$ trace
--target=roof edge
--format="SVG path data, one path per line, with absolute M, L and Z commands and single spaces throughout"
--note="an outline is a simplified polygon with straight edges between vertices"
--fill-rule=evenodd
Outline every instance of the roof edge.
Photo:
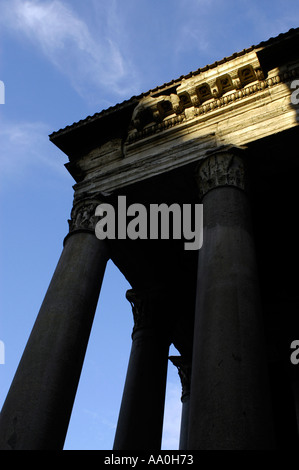
M 299 27 L 297 28 L 292 28 L 285 33 L 281 33 L 275 37 L 271 37 L 267 40 L 263 41 L 257 45 L 253 45 L 238 52 L 233 53 L 229 56 L 200 68 L 185 75 L 181 75 L 179 78 L 171 80 L 170 82 L 165 83 L 138 95 L 134 95 L 130 98 L 110 107 L 85 118 L 79 121 L 53 132 L 49 135 L 49 139 L 54 143 L 56 138 L 71 131 L 96 120 L 110 115 L 116 111 L 121 110 L 138 103 L 138 101 L 144 97 L 161 92 L 172 86 L 175 86 L 176 82 L 178 85 L 183 79 L 187 79 L 200 74 L 201 73 L 246 54 L 254 50 L 257 50 L 265 48 L 299 33 Z

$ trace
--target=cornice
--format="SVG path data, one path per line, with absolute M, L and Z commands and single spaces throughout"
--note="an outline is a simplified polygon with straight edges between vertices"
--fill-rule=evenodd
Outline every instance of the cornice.
M 176 113 L 173 109 L 170 116 L 156 123 L 152 123 L 139 130 L 133 130 L 129 135 L 126 142 L 128 148 L 132 144 L 148 137 L 176 126 L 210 114 L 214 111 L 219 110 L 235 103 L 239 103 L 243 100 L 251 96 L 272 88 L 277 85 L 283 83 L 287 83 L 299 77 L 299 68 L 298 66 L 290 70 L 279 72 L 269 78 L 264 78 L 260 70 L 254 71 L 250 63 L 238 69 L 247 70 L 251 68 L 254 73 L 252 76 L 252 83 L 243 85 L 231 77 L 238 75 L 238 70 L 230 74 L 228 73 L 224 74 L 231 83 L 231 89 L 226 93 L 221 96 L 221 91 L 217 87 L 213 97 L 211 92 L 211 98 L 200 104 L 198 99 L 196 104 L 192 99 L 186 86 L 181 96 L 186 96 L 189 103 L 193 102 L 195 106 L 186 105 L 181 107 L 180 113 Z M 207 82 L 207 80 L 199 79 L 197 82 L 192 84 L 192 96 Z M 151 106 L 148 97 L 145 101 L 144 107 Z M 156 107 L 160 104 L 157 98 Z M 213 81 L 217 83 L 218 76 Z
M 229 56 L 197 69 L 170 81 L 138 95 L 134 95 L 129 99 L 96 113 L 81 120 L 51 133 L 49 137 L 52 142 L 60 148 L 60 139 L 68 134 L 73 132 L 82 127 L 94 123 L 95 121 L 104 119 L 112 114 L 113 114 L 135 105 L 143 98 L 147 96 L 153 96 L 167 92 L 167 90 L 180 85 L 183 80 L 189 79 L 214 69 L 223 64 L 227 64 L 237 58 L 240 58 L 253 51 L 259 52 L 262 48 L 264 50 L 278 43 L 282 43 L 287 40 L 299 35 L 299 28 L 291 28 L 290 30 L 275 37 L 272 37 L 265 41 L 260 42 L 258 45 L 253 45 L 238 52 L 233 53 Z

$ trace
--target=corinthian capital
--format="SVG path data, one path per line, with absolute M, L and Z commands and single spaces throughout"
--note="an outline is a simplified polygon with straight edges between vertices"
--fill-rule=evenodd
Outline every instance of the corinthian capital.
M 71 213 L 71 218 L 68 222 L 69 226 L 69 233 L 79 230 L 89 231 L 94 233 L 96 221 L 95 212 L 96 207 L 101 203 L 101 200 L 86 197 L 79 200 L 74 199 L 73 207 Z
M 197 169 L 197 173 L 196 176 L 201 198 L 210 190 L 220 186 L 233 186 L 243 190 L 245 189 L 245 167 L 243 158 L 240 154 L 245 151 L 239 147 L 227 146 L 223 146 L 214 151 L 208 153 L 204 161 L 200 163 Z
M 190 362 L 185 360 L 180 356 L 170 356 L 169 359 L 173 364 L 177 367 L 179 376 L 181 381 L 182 389 L 181 401 L 183 402 L 190 396 L 191 374 L 191 364 Z
M 126 293 L 126 297 L 127 299 L 130 303 L 131 304 L 134 321 L 134 327 L 133 332 L 137 330 L 138 328 L 146 326 L 149 322 L 148 318 L 145 314 L 145 304 L 144 306 L 145 301 L 142 295 L 132 289 L 129 289 Z
M 126 299 L 130 302 L 132 309 L 134 321 L 134 325 L 132 335 L 138 331 L 143 330 L 149 331 L 156 336 L 161 336 L 165 338 L 169 336 L 170 330 L 169 308 L 169 293 L 165 289 L 157 287 L 146 290 L 139 290 L 129 289 L 126 293 Z

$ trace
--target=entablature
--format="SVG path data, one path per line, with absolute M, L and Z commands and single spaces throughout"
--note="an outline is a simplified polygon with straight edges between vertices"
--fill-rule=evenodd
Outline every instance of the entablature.
M 284 44 L 297 46 L 299 39 L 299 29 L 263 43 L 258 47 L 252 47 L 173 81 L 105 111 L 53 134 L 51 140 L 63 150 L 65 148 L 70 161 L 66 166 L 77 182 L 74 187 L 77 192 L 100 191 L 110 192 L 190 163 L 205 157 L 206 152 L 221 145 L 245 146 L 252 142 L 292 128 L 298 125 L 299 106 L 291 102 L 292 81 L 299 79 L 299 60 L 294 52 L 288 53 L 284 62 Z

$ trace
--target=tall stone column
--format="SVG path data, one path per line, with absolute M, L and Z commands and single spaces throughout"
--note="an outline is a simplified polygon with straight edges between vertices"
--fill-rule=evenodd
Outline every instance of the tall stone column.
M 166 331 L 167 325 L 167 308 L 163 307 L 164 303 L 162 298 L 154 292 L 135 292 L 130 289 L 127 293 L 127 298 L 132 305 L 134 318 L 134 326 L 132 336 L 132 346 L 116 432 L 114 444 L 114 450 L 159 450 L 161 445 L 165 398 L 169 345 L 170 347 L 170 340 Z
M 245 167 L 241 149 L 233 147 L 223 147 L 212 153 L 199 165 L 197 175 L 199 188 L 202 199 L 204 220 L 203 245 L 199 251 L 196 307 L 195 318 L 190 407 L 189 441 L 188 448 L 193 450 L 252 449 L 271 449 L 273 445 L 273 434 L 270 397 L 268 391 L 266 359 L 262 326 L 255 250 L 251 228 L 249 201 L 246 192 Z
M 183 357 L 179 356 L 170 356 L 169 358 L 173 364 L 177 367 L 179 376 L 181 381 L 182 389 L 181 401 L 182 403 L 181 424 L 180 431 L 179 450 L 186 450 L 188 446 L 188 434 L 189 424 L 190 402 L 190 393 L 191 371 L 191 365 L 190 361 L 185 361 Z
M 69 235 L 65 239 L 64 247 L 14 378 L 1 412 L 0 425 L 0 449 L 5 450 L 59 450 L 63 447 L 83 362 L 108 256 L 107 248 L 104 242 L 97 239 L 94 230 L 94 210 L 99 202 L 84 200 L 75 205 L 73 209 Z

